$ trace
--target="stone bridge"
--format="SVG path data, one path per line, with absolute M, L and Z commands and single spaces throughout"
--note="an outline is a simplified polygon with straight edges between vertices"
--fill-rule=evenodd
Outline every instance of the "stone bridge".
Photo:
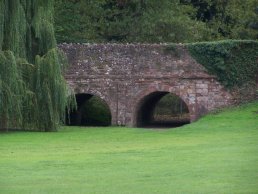
M 99 97 L 105 101 L 109 107 L 112 117 L 112 125 L 138 126 L 153 111 L 153 108 L 159 99 L 167 93 L 172 93 L 180 97 L 186 104 L 188 108 L 191 122 L 197 120 L 200 116 L 213 110 L 219 108 L 232 104 L 233 100 L 232 95 L 227 91 L 223 87 L 216 79 L 216 77 L 209 75 L 204 67 L 196 62 L 190 55 L 184 45 L 176 45 L 176 51 L 172 49 L 165 44 L 62 44 L 58 47 L 65 52 L 68 58 L 69 66 L 66 72 L 65 77 L 68 83 L 78 96 L 82 95 L 78 102 L 79 106 L 85 100 L 94 95 Z

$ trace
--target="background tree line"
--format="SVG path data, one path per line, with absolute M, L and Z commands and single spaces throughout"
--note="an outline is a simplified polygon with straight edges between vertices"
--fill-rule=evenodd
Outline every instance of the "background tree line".
M 100 0 L 96 1 L 92 0 L 55 0 L 55 25 L 56 35 L 58 42 L 151 42 L 189 42 L 228 39 L 258 39 L 258 0 L 158 0 Z

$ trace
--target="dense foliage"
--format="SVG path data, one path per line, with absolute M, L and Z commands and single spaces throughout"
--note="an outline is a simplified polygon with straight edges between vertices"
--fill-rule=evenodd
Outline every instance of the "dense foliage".
M 204 26 L 201 22 L 193 20 L 188 16 L 193 10 L 192 6 L 184 5 L 180 5 L 180 1 L 173 1 L 163 0 L 159 1 L 153 0 L 142 0 L 118 1 L 112 0 L 88 1 L 76 0 L 78 1 L 68 0 L 57 0 L 55 5 L 56 9 L 55 16 L 56 32 L 58 41 L 63 42 L 108 42 L 112 41 L 119 42 L 162 42 L 167 41 L 171 42 L 186 41 L 184 37 L 188 37 L 187 41 L 196 41 L 200 39 L 200 33 L 204 30 Z
M 209 36 L 211 40 L 226 39 L 258 39 L 258 0 L 181 0 L 182 3 L 188 5 L 192 5 L 196 11 L 193 19 L 204 22 L 209 30 Z
M 236 86 L 240 87 L 244 85 L 252 84 L 257 78 L 258 72 L 258 41 L 220 41 L 218 42 L 204 42 L 189 44 L 187 46 L 192 56 L 200 63 L 212 74 L 216 75 L 218 78 L 226 87 L 231 88 Z
M 94 96 L 88 100 L 83 106 L 82 111 L 82 118 L 81 125 L 86 126 L 107 126 L 111 125 L 111 114 L 108 106 L 104 101 L 99 98 L 95 96 Z
M 67 99 L 68 91 L 62 72 L 64 65 L 63 57 L 56 48 L 56 42 L 54 34 L 54 29 L 52 24 L 53 20 L 53 0 L 1 0 L 0 3 L 0 129 L 14 128 L 35 130 L 50 131 L 56 130 L 61 121 L 64 120 L 65 111 L 70 101 Z
M 100 0 L 96 1 L 90 0 L 56 0 L 55 7 L 55 25 L 58 42 L 155 42 L 189 42 L 204 41 L 226 39 L 258 39 L 258 0 L 229 0 L 225 1 L 217 0 L 120 0 Z
M 170 115 L 176 117 L 174 116 L 179 116 L 181 115 L 189 112 L 188 108 L 184 101 L 179 97 L 176 95 L 170 93 L 168 94 L 167 94 L 159 100 L 160 101 L 156 104 L 154 112 L 155 115 Z

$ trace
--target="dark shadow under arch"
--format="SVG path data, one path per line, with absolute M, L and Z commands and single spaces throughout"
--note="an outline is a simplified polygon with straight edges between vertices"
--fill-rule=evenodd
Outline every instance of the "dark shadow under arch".
M 139 127 L 169 128 L 181 126 L 190 123 L 190 117 L 189 110 L 185 102 L 178 96 L 174 94 L 167 92 L 161 92 L 157 91 L 149 94 L 142 99 L 141 100 L 138 106 L 136 114 L 136 126 Z
M 84 94 L 77 94 L 75 95 L 77 104 L 77 110 L 71 112 L 69 116 L 67 116 L 66 123 L 66 125 L 77 126 L 107 126 L 111 125 L 111 118 L 112 120 L 111 112 L 108 105 L 105 101 L 100 98 L 96 96 L 91 94 L 87 94 L 83 93 Z

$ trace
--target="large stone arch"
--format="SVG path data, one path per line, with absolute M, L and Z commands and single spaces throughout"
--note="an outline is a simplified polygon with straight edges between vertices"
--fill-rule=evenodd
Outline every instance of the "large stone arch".
M 132 119 L 130 125 L 131 126 L 135 127 L 137 124 L 137 120 L 139 109 L 141 106 L 145 98 L 151 94 L 158 92 L 162 92 L 175 94 L 176 95 L 182 99 L 184 101 L 188 108 L 190 116 L 190 120 L 191 122 L 197 119 L 197 116 L 195 104 L 192 99 L 193 97 L 187 92 L 182 92 L 182 90 L 180 90 L 180 87 L 175 87 L 163 84 L 158 84 L 160 85 L 154 85 L 150 86 L 146 89 L 143 90 L 136 94 L 136 95 L 134 98 L 134 102 L 132 108 Z

